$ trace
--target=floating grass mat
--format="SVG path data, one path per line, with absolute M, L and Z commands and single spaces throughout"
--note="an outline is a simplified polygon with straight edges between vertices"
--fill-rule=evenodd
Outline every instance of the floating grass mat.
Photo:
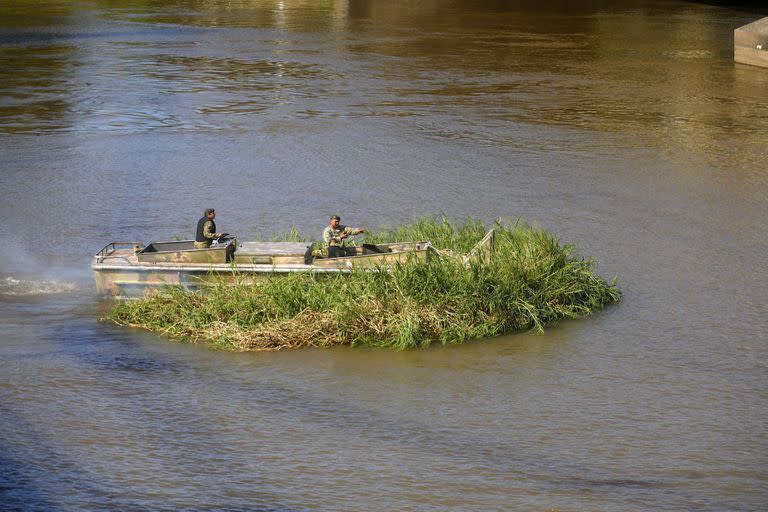
M 451 255 L 467 254 L 488 231 L 483 222 L 471 219 L 459 225 L 446 219 L 422 218 L 410 224 L 367 234 L 366 243 L 429 240 L 444 256 L 396 266 L 383 272 L 356 270 L 346 274 L 319 275 L 304 273 L 276 276 L 254 284 L 216 284 L 204 293 L 194 293 L 175 287 L 163 288 L 135 301 L 117 304 L 106 318 L 118 324 L 139 327 L 186 340 L 202 340 L 230 350 L 274 350 L 303 347 L 327 347 L 337 345 L 369 346 L 402 349 L 424 347 L 434 343 L 452 344 L 524 330 L 540 330 L 557 319 L 581 317 L 620 300 L 621 294 L 615 282 L 608 283 L 595 273 L 593 262 L 575 257 L 573 245 L 562 245 L 552 235 L 519 222 L 494 225 L 495 241 L 491 254 L 465 262 Z

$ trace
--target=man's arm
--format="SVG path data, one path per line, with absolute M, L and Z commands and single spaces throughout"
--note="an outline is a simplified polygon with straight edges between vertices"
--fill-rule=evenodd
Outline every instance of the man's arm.
M 344 229 L 344 239 L 345 237 L 354 235 L 361 234 L 366 232 L 366 229 L 362 228 L 358 228 L 346 227 Z
M 332 241 L 336 240 L 336 242 L 340 242 L 337 238 L 332 235 L 332 230 L 329 226 L 324 229 L 323 234 L 323 239 L 326 246 L 329 245 Z

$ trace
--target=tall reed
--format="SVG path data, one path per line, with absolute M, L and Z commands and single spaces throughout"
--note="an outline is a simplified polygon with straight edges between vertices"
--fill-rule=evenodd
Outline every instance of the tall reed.
M 139 300 L 117 304 L 107 318 L 119 324 L 135 326 L 188 340 L 206 340 L 218 347 L 236 350 L 272 350 L 305 346 L 360 345 L 404 349 L 424 347 L 433 343 L 452 344 L 528 329 L 540 330 L 559 319 L 580 317 L 619 301 L 622 296 L 615 282 L 608 283 L 595 273 L 593 261 L 576 258 L 573 245 L 563 245 L 551 235 L 521 222 L 495 224 L 495 244 L 490 259 L 478 258 L 466 264 L 456 255 L 468 252 L 487 232 L 484 223 L 471 218 L 460 224 L 441 218 L 421 218 L 411 224 L 366 234 L 366 242 L 409 241 L 429 241 L 448 256 L 394 265 L 389 271 L 372 272 L 356 270 L 348 274 L 319 275 L 304 273 L 276 276 L 255 284 L 218 282 L 204 293 L 191 293 L 175 287 L 165 287 Z M 292 230 L 290 239 L 302 238 Z

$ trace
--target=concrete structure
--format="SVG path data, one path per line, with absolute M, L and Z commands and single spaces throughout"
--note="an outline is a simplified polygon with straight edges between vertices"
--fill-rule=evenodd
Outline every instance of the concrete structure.
M 766 17 L 739 28 L 734 31 L 734 62 L 768 68 L 768 17 Z

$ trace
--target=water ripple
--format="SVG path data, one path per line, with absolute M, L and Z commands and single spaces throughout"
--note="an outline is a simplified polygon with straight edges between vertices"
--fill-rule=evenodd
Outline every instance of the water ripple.
M 46 295 L 66 293 L 76 290 L 76 284 L 72 282 L 42 279 L 20 279 L 10 276 L 0 279 L 0 295 L 13 296 L 25 296 Z

